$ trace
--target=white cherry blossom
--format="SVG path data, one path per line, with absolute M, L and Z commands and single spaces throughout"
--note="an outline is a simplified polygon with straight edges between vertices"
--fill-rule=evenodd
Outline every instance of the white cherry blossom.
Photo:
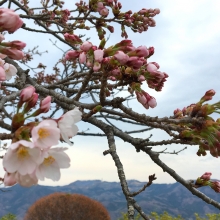
M 63 140 L 71 146 L 73 144 L 69 141 L 69 137 L 70 138 L 76 135 L 78 131 L 78 127 L 74 124 L 80 121 L 82 117 L 82 115 L 81 111 L 79 111 L 78 107 L 77 107 L 70 111 L 69 111 L 63 115 L 59 120 L 58 118 L 58 126 L 60 130 Z
M 40 153 L 40 149 L 35 147 L 33 143 L 25 140 L 21 140 L 19 141 L 14 143 L 9 146 L 8 150 L 3 159 L 3 166 L 7 172 L 12 173 L 17 172 L 23 175 L 29 174 L 33 173 L 36 168 L 42 161 L 41 155 Z
M 31 132 L 33 141 L 35 145 L 41 149 L 45 149 L 51 147 L 52 145 L 56 145 L 59 143 L 60 135 L 60 131 L 57 127 L 57 123 L 53 120 L 43 120 L 43 121 L 33 128 Z
M 70 159 L 69 157 L 64 151 L 68 149 L 69 148 L 58 147 L 60 148 L 52 148 L 45 152 L 44 153 L 45 157 L 43 163 L 38 166 L 36 170 L 36 175 L 39 180 L 44 180 L 44 178 L 52 179 L 53 181 L 57 181 L 59 180 L 61 175 L 60 173 L 60 169 L 63 168 L 69 168 L 70 166 Z

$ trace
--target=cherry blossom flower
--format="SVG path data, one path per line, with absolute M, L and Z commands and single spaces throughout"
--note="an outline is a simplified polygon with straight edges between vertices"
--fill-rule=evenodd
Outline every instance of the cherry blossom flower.
M 4 67 L 6 78 L 6 80 L 9 80 L 13 77 L 11 76 L 16 76 L 17 71 L 16 67 L 11 64 L 6 63 L 5 62 Z
M 65 59 L 68 60 L 73 59 L 73 60 L 79 57 L 80 52 L 75 50 L 70 50 L 72 51 L 68 51 L 65 56 Z
M 79 58 L 79 62 L 82 64 L 86 62 L 86 54 L 87 53 L 84 52 L 80 53 Z
M 63 168 L 69 168 L 70 166 L 70 159 L 69 157 L 64 151 L 68 149 L 69 148 L 58 147 L 60 148 L 51 148 L 46 152 L 45 153 L 46 157 L 44 159 L 43 163 L 39 165 L 39 166 L 36 170 L 36 175 L 39 180 L 44 180 L 44 178 L 52 179 L 53 181 L 57 181 L 59 180 L 61 175 L 60 173 L 60 169 Z
M 38 100 L 38 96 L 40 96 L 36 93 L 34 93 L 31 98 L 26 104 L 23 111 L 24 114 L 28 112 L 29 110 L 35 106 Z
M 105 16 L 107 16 L 109 14 L 109 10 L 104 6 L 102 2 L 98 2 L 97 7 L 97 11 L 98 11 L 100 15 Z
M 8 150 L 3 159 L 3 166 L 7 172 L 12 173 L 16 172 L 16 171 L 22 175 L 31 174 L 42 161 L 42 159 L 40 153 L 40 149 L 35 147 L 33 143 L 25 140 L 20 140 L 20 141 L 13 143 L 9 146 Z
M 135 56 L 131 57 L 130 57 L 126 64 L 129 66 L 133 67 L 134 69 L 138 69 L 145 63 L 143 62 L 147 62 L 145 60 L 139 57 Z
M 144 57 L 148 57 L 149 56 L 149 52 L 146 46 L 139 46 L 138 48 L 134 48 L 136 49 L 132 51 L 127 54 L 131 57 L 132 56 Z
M 29 86 L 25 88 L 21 91 L 20 96 L 20 100 L 22 103 L 25 102 L 29 101 L 35 92 L 35 88 L 33 86 Z
M 103 16 L 107 16 L 109 14 L 109 10 L 105 7 L 99 11 L 99 14 Z
M 91 49 L 93 45 L 92 44 L 91 42 L 85 41 L 80 47 L 80 49 L 84 51 L 85 52 L 86 52 Z
M 137 91 L 136 90 L 137 100 L 147 109 L 149 109 L 149 107 L 153 108 L 156 107 L 157 103 L 156 104 L 156 99 L 153 97 L 149 95 L 149 94 L 142 90 L 141 92 Z
M 211 172 L 207 172 L 203 174 L 200 178 L 207 181 L 211 179 L 210 178 L 212 174 Z
M 74 44 L 78 44 L 83 42 L 82 41 L 78 36 L 73 34 L 65 33 L 64 36 L 65 40 L 70 43 Z
M 31 132 L 33 141 L 35 146 L 39 147 L 41 149 L 46 149 L 52 146 L 52 145 L 56 145 L 59 143 L 60 135 L 60 131 L 57 127 L 57 123 L 53 120 L 47 119 L 49 120 L 44 120 L 34 127 Z
M 155 64 L 149 63 L 147 66 L 147 71 L 151 73 L 152 72 L 159 70 L 158 69 Z
M 94 57 L 95 61 L 100 62 L 103 60 L 104 51 L 100 49 L 96 50 L 94 52 Z
M 145 81 L 145 79 L 144 75 L 139 75 L 138 77 L 138 81 L 141 82 Z
M 120 63 L 120 64 L 124 65 L 129 59 L 129 56 L 122 51 L 116 51 L 118 52 L 114 55 L 115 59 L 119 61 Z
M 154 53 L 154 47 L 150 47 L 148 48 L 149 54 L 148 58 L 149 57 L 152 56 Z
M 26 45 L 27 44 L 21 41 L 15 40 L 17 41 L 5 42 L 1 43 L 1 45 L 8 47 L 17 48 L 15 49 L 22 50 Z
M 15 48 L 0 48 L 0 52 L 6 55 L 10 58 L 16 60 L 20 60 L 24 58 L 24 53 L 22 51 Z
M 60 128 L 61 136 L 65 142 L 69 144 L 71 147 L 72 143 L 68 139 L 76 135 L 78 131 L 78 127 L 74 124 L 80 121 L 81 119 L 82 114 L 77 107 L 70 111 L 69 111 L 62 116 L 60 117 L 62 118 L 58 119 L 58 127 Z
M 8 33 L 12 33 L 14 32 L 18 29 L 23 25 L 23 21 L 20 19 L 19 15 L 14 12 L 14 10 L 9 9 L 5 8 L 1 8 L 0 11 L 0 30 L 1 32 L 6 31 L 10 32 Z
M 50 110 L 51 102 L 51 96 L 47 96 L 47 97 L 43 99 L 40 103 L 40 109 L 41 113 L 45 113 L 49 111 Z

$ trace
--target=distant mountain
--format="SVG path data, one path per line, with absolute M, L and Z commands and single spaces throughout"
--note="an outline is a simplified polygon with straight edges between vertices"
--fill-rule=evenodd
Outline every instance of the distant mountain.
M 90 181 L 77 181 L 65 186 L 59 186 L 55 187 L 49 186 L 42 186 L 38 185 L 30 188 L 26 188 L 16 185 L 10 188 L 7 188 L 8 192 L 0 192 L 0 217 L 10 212 L 18 216 L 18 220 L 22 220 L 26 211 L 35 201 L 44 196 L 56 192 L 76 193 L 85 195 L 102 203 L 110 213 L 112 220 L 117 220 L 120 216 L 122 212 L 126 212 L 126 202 L 119 182 L 108 182 L 97 180 Z M 139 195 L 135 197 L 136 200 L 146 213 L 154 212 L 161 213 L 165 211 L 173 215 L 181 214 L 186 220 L 194 219 L 194 213 L 199 213 L 202 217 L 207 213 L 219 213 L 219 210 L 205 203 L 201 200 L 193 195 L 186 189 L 178 183 L 172 184 L 154 184 L 152 185 Z M 220 194 L 218 194 L 208 187 L 204 187 L 199 189 L 213 199 L 220 202 Z M 128 184 L 131 191 L 138 191 L 145 183 L 134 180 L 129 180 Z

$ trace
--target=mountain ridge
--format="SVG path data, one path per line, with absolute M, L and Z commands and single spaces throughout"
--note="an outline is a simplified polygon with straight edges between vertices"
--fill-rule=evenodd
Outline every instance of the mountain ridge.
M 121 216 L 121 212 L 126 212 L 126 201 L 121 189 L 121 186 L 119 182 L 110 182 L 98 180 L 92 180 L 82 181 L 78 180 L 65 186 L 43 186 L 37 185 L 29 188 L 25 188 L 18 185 L 5 189 L 11 191 L 5 192 L 1 192 L 0 201 L 0 217 L 10 212 L 16 215 L 19 220 L 23 219 L 26 210 L 37 200 L 42 197 L 50 194 L 56 192 L 76 193 L 85 195 L 102 203 L 106 207 L 110 214 L 112 220 L 116 220 Z M 135 197 L 135 199 L 142 208 L 144 212 L 148 214 L 152 212 L 162 213 L 166 211 L 170 214 L 175 216 L 179 214 L 188 220 L 190 219 L 194 219 L 194 213 L 197 213 L 204 217 L 206 213 L 219 213 L 219 210 L 210 205 L 205 203 L 200 199 L 196 197 L 179 183 L 174 183 L 172 184 L 153 184 L 149 187 L 147 187 L 145 191 Z M 220 194 L 215 193 L 210 187 L 203 187 L 198 189 L 211 198 L 220 202 Z M 138 191 L 146 183 L 135 180 L 128 180 L 128 184 L 130 191 Z

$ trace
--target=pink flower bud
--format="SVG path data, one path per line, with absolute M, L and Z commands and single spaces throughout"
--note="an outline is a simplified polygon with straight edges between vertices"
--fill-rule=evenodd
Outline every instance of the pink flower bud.
M 33 86 L 29 86 L 25 88 L 21 91 L 20 96 L 20 101 L 23 103 L 29 101 L 32 97 L 35 92 L 35 88 Z
M 211 183 L 211 188 L 215 190 L 215 192 L 220 193 L 220 182 L 219 181 L 215 181 Z
M 14 32 L 18 29 L 23 25 L 23 21 L 20 19 L 19 15 L 14 12 L 14 10 L 3 8 L 1 8 L 0 11 L 0 30 L 1 32 L 6 31 L 10 32 L 8 33 L 12 33 Z
M 120 62 L 120 64 L 124 65 L 129 59 L 129 56 L 122 51 L 118 51 L 114 56 L 114 58 Z
M 148 9 L 143 8 L 143 9 L 138 12 L 141 14 L 141 15 L 148 12 Z
M 182 114 L 182 112 L 178 107 L 175 111 L 174 109 L 174 115 L 176 115 L 180 113 Z
M 83 52 L 81 53 L 80 53 L 79 57 L 79 61 L 81 64 L 85 63 L 86 59 L 86 54 L 87 53 Z
M 209 89 L 201 99 L 200 102 L 202 103 L 206 101 L 212 100 L 212 98 L 215 94 L 215 92 L 212 88 L 210 91 Z
M 7 47 L 8 47 L 17 48 L 15 49 L 22 50 L 26 45 L 27 44 L 21 41 L 14 41 L 10 42 L 5 42 L 0 44 Z
M 147 71 L 151 73 L 157 71 L 158 68 L 153 64 L 151 63 L 150 62 L 147 66 Z
M 103 60 L 104 51 L 100 49 L 96 50 L 94 52 L 94 57 L 95 61 L 100 62 Z
M 136 56 L 141 57 L 145 57 L 149 56 L 149 52 L 146 46 L 140 46 L 135 50 L 136 52 Z
M 210 90 L 208 90 L 205 94 L 205 96 L 214 96 L 216 92 L 212 89 Z
M 45 113 L 49 111 L 50 110 L 51 100 L 51 96 L 47 96 L 47 97 L 43 99 L 40 103 L 40 107 L 41 113 Z
M 154 53 L 154 47 L 150 47 L 148 48 L 149 54 L 148 58 L 149 57 L 152 56 Z
M 148 105 L 152 108 L 156 107 L 157 105 L 156 99 L 155 98 L 151 96 L 151 98 L 148 102 Z
M 80 47 L 80 49 L 86 52 L 89 50 L 91 50 L 89 49 L 93 46 L 91 42 L 85 41 Z
M 158 8 L 154 9 L 154 13 L 157 14 L 161 13 L 160 12 L 160 10 L 161 9 Z
M 130 57 L 126 64 L 129 66 L 131 66 L 135 69 L 139 69 L 144 63 L 144 60 L 138 57 Z
M 77 58 L 78 58 L 78 57 L 80 53 L 79 52 L 75 50 L 70 50 L 72 51 L 68 51 L 65 56 L 65 59 L 68 60 L 73 59 L 73 60 Z
M 110 32 L 113 33 L 114 33 L 114 27 L 109 25 L 107 27 Z
M 99 14 L 103 16 L 107 16 L 109 13 L 109 11 L 106 7 L 102 9 L 99 11 Z
M 207 181 L 211 179 L 210 178 L 212 174 L 211 172 L 207 172 L 203 174 L 200 178 Z
M 65 40 L 70 43 L 74 44 L 78 44 L 83 42 L 82 41 L 78 36 L 73 34 L 65 33 L 64 36 Z
M 20 60 L 24 58 L 24 53 L 22 51 L 15 48 L 0 48 L 0 52 L 6 55 L 10 58 L 16 60 Z
M 132 41 L 130 40 L 122 40 L 121 42 L 115 45 L 115 48 L 120 48 L 118 47 L 126 46 L 133 47 Z
M 149 109 L 149 107 L 153 108 L 156 107 L 157 103 L 156 104 L 156 100 L 155 98 L 151 96 L 147 93 L 145 91 L 141 90 L 141 92 L 137 91 L 135 91 L 137 96 L 137 100 L 147 109 Z
M 32 108 L 35 106 L 38 100 L 38 96 L 40 96 L 36 93 L 34 93 L 31 98 L 26 104 L 24 108 L 23 112 L 26 113 Z
M 97 5 L 97 10 L 99 13 L 101 9 L 102 10 L 104 7 L 104 6 L 102 2 L 98 2 Z
M 139 92 L 136 91 L 137 99 L 146 109 L 149 109 L 149 104 L 148 106 L 147 100 L 145 96 Z

